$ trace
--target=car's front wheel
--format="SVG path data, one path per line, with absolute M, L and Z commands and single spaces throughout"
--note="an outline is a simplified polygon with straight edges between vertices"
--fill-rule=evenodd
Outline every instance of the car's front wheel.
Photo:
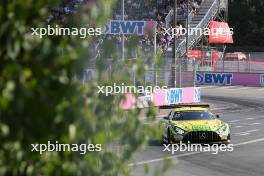
M 225 144 L 227 145 L 231 143 L 231 138 L 230 133 L 227 137 L 227 140 L 222 143 Z
M 231 137 L 229 133 L 227 138 L 230 142 L 231 138 Z
M 172 143 L 171 136 L 171 132 L 169 128 L 168 127 L 167 134 L 167 143 L 170 144 Z

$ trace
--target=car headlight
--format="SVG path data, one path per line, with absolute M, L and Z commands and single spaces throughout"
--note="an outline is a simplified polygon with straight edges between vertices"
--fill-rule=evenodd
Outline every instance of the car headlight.
M 228 126 L 229 125 L 225 124 L 223 125 L 218 129 L 217 133 L 221 135 L 228 135 L 228 129 L 227 131 L 228 127 Z
M 185 133 L 183 129 L 182 131 L 182 129 L 175 126 L 174 125 L 174 129 L 177 134 L 183 135 Z

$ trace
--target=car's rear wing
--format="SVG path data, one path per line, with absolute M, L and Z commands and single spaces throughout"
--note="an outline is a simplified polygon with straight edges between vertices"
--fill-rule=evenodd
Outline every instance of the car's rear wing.
M 210 105 L 208 104 L 197 103 L 193 104 L 175 104 L 169 105 L 159 106 L 159 109 L 172 109 L 176 108 L 191 107 L 196 107 L 205 108 L 209 109 L 210 107 Z

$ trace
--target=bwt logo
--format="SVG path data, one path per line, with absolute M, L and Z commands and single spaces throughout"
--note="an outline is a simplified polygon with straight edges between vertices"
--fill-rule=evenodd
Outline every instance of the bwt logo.
M 144 35 L 144 31 L 145 23 L 144 21 L 120 21 L 112 20 L 108 26 L 106 26 L 105 33 L 108 34 L 131 34 Z
M 148 101 L 152 101 L 152 96 L 151 92 L 147 91 L 145 91 L 144 94 L 144 100 L 148 102 Z
M 196 89 L 195 87 L 195 102 L 200 102 L 201 100 L 201 88 L 197 87 Z
M 175 89 L 170 89 L 167 93 L 167 103 L 170 104 L 174 104 L 181 103 L 183 99 L 183 90 L 178 88 L 173 88 Z
M 200 74 L 202 73 L 197 73 L 196 76 L 196 83 L 199 84 L 215 84 L 220 85 L 218 84 L 223 85 L 232 85 L 233 75 L 232 73 L 204 73 Z
M 196 83 L 199 84 L 203 84 L 204 82 L 203 83 L 204 78 L 204 75 L 199 73 L 196 73 Z

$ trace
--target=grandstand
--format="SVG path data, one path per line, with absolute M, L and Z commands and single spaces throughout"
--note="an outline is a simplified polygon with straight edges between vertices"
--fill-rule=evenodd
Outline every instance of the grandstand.
M 125 15 L 123 19 L 128 20 L 148 21 L 150 20 L 157 21 L 157 38 L 156 36 L 158 47 L 164 52 L 164 64 L 159 67 L 159 75 L 156 75 L 156 71 L 154 68 L 155 63 L 148 63 L 149 69 L 145 76 L 144 80 L 146 83 L 157 84 L 165 84 L 173 87 L 176 79 L 177 86 L 194 86 L 194 81 L 195 69 L 215 71 L 231 71 L 233 70 L 258 72 L 264 69 L 260 64 L 255 64 L 263 61 L 263 54 L 259 53 L 255 53 L 247 54 L 247 58 L 246 62 L 236 63 L 229 63 L 223 59 L 213 64 L 204 64 L 207 63 L 213 63 L 212 61 L 208 61 L 200 63 L 196 63 L 186 57 L 186 51 L 193 49 L 197 49 L 206 53 L 205 55 L 207 60 L 211 58 L 213 49 L 219 52 L 219 56 L 224 57 L 225 49 L 224 45 L 218 45 L 216 48 L 208 45 L 204 45 L 207 38 L 201 34 L 197 35 L 196 34 L 185 36 L 178 36 L 176 40 L 176 45 L 175 50 L 177 61 L 174 60 L 174 53 L 173 46 L 174 42 L 172 37 L 164 33 L 163 29 L 173 27 L 173 16 L 174 18 L 173 10 L 174 0 L 151 0 L 147 1 L 137 0 L 126 0 L 124 6 Z M 214 20 L 219 21 L 225 21 L 227 12 L 227 0 L 178 0 L 177 9 L 177 26 L 182 25 L 183 27 L 187 27 L 187 20 L 190 28 L 204 28 L 208 27 L 210 21 Z M 70 15 L 75 13 L 76 9 L 81 5 L 93 1 L 85 0 L 63 0 L 60 7 L 51 9 L 51 15 L 47 18 L 48 23 L 55 21 L 63 25 L 65 18 Z M 115 45 L 116 50 L 120 52 L 121 42 L 121 35 L 104 35 L 94 41 L 92 48 L 92 62 L 87 67 L 93 67 L 93 62 L 100 53 L 100 49 L 105 40 L 111 40 Z M 154 55 L 154 39 L 148 36 L 143 36 L 139 42 L 138 45 L 147 55 Z M 121 0 L 118 0 L 113 10 L 112 20 L 121 20 Z M 126 53 L 126 58 L 137 58 L 136 51 Z M 125 46 L 130 37 L 131 36 L 125 36 Z M 110 57 L 108 61 L 111 68 L 112 63 Z M 197 68 L 193 66 L 197 64 Z

